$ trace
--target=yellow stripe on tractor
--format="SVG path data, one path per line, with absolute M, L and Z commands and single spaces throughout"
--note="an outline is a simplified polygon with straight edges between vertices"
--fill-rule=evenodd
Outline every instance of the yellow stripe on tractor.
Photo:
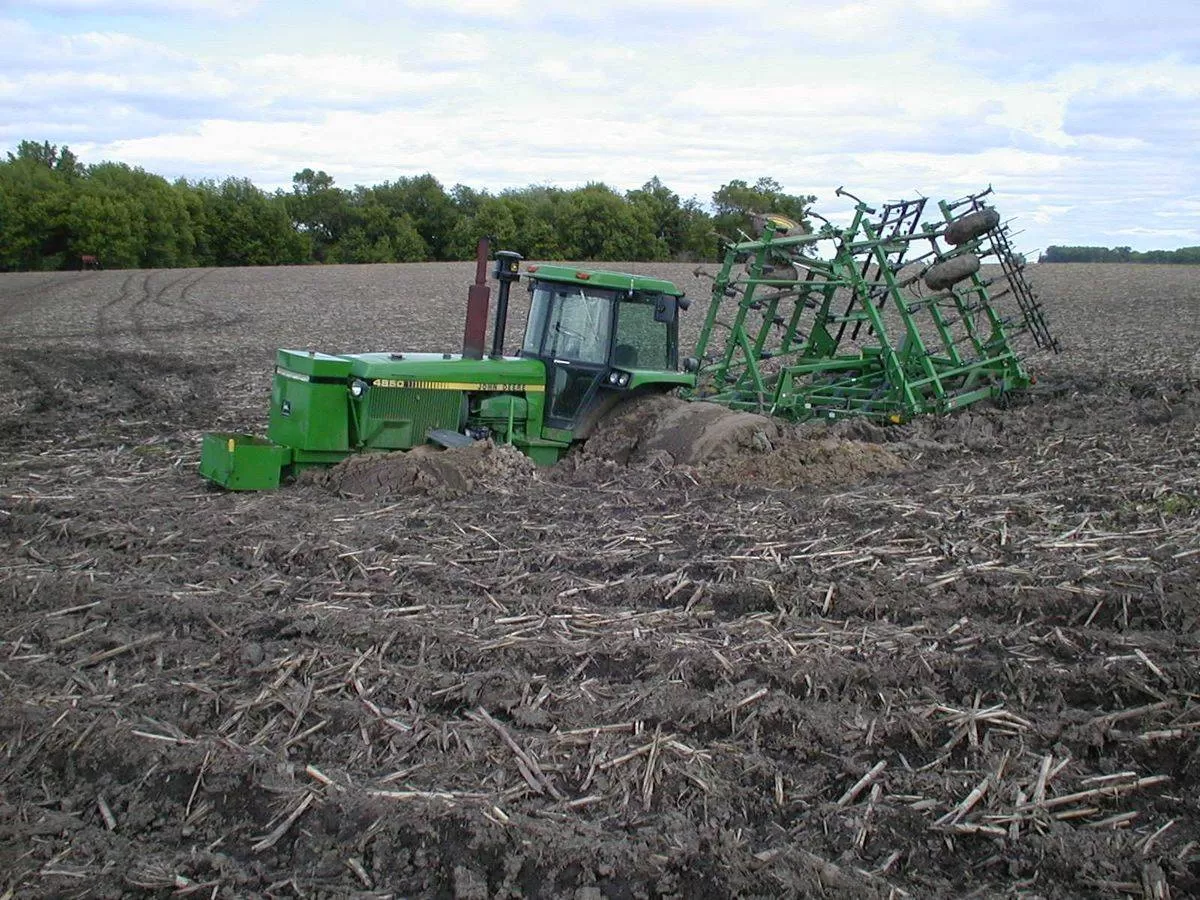
M 515 384 L 451 382 L 380 378 L 373 381 L 373 386 L 387 388 L 437 390 L 467 392 L 472 391 L 545 393 L 545 384 Z

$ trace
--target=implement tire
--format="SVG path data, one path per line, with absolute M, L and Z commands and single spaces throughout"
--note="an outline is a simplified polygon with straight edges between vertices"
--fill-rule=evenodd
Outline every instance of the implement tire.
M 945 240 L 951 245 L 958 246 L 984 234 L 996 227 L 1000 221 L 999 213 L 994 209 L 989 208 L 970 213 L 959 218 L 950 223 L 944 233 Z
M 950 288 L 955 284 L 979 271 L 981 264 L 979 258 L 973 254 L 968 253 L 948 259 L 933 265 L 925 272 L 924 277 L 925 284 L 932 290 L 938 291 Z

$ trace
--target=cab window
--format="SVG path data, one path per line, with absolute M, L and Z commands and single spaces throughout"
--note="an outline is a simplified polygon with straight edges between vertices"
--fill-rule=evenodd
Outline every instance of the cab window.
M 663 370 L 671 368 L 668 327 L 663 323 L 655 320 L 655 302 L 629 301 L 618 304 L 616 335 L 613 362 L 615 367 Z
M 612 291 L 587 288 L 573 284 L 538 283 L 534 290 L 524 345 L 524 352 L 545 357 L 595 364 L 607 363 L 611 333 Z

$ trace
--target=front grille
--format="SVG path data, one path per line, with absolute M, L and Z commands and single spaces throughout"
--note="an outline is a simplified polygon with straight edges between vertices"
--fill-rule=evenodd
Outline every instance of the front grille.
M 368 394 L 367 415 L 370 420 L 391 432 L 403 424 L 411 423 L 410 440 L 413 445 L 423 443 L 430 429 L 444 428 L 458 431 L 462 424 L 466 397 L 461 391 L 373 387 Z

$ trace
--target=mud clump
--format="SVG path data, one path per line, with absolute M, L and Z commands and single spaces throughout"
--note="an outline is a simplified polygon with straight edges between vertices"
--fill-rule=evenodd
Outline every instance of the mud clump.
M 588 438 L 584 451 L 587 457 L 609 460 L 620 465 L 639 465 L 659 461 L 671 465 L 698 465 L 714 459 L 725 458 L 744 452 L 769 451 L 780 438 L 780 425 L 767 417 L 729 410 L 716 404 L 689 402 L 668 395 L 633 399 L 614 409 Z
M 617 408 L 598 426 L 576 457 L 567 462 L 578 475 L 603 473 L 612 477 L 619 468 L 679 468 L 688 471 L 696 480 L 713 484 L 752 483 L 784 487 L 811 484 L 841 484 L 904 468 L 904 460 L 880 444 L 842 438 L 782 424 L 766 416 L 731 410 L 712 403 L 690 402 L 666 395 L 633 400 Z
M 342 496 L 360 498 L 418 494 L 440 499 L 452 499 L 476 492 L 492 494 L 514 490 L 529 480 L 535 468 L 533 461 L 514 447 L 496 445 L 487 440 L 463 448 L 441 449 L 428 445 L 409 451 L 377 454 L 371 453 L 352 456 L 326 471 L 307 473 L 307 479 Z
M 699 468 L 702 479 L 714 484 L 758 483 L 776 486 L 835 485 L 857 482 L 879 474 L 898 471 L 906 467 L 906 463 L 884 446 L 835 438 L 809 439 L 792 438 L 783 440 L 779 446 L 768 452 L 716 459 Z

